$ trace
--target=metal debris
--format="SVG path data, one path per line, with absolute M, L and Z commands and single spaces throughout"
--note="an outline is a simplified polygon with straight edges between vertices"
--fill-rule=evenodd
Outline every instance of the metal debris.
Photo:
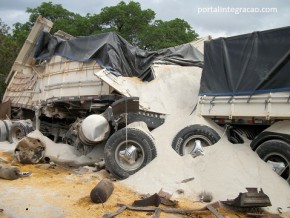
M 202 215 L 207 214 L 208 216 L 208 212 L 207 208 L 204 207 L 199 209 L 189 209 L 173 208 L 169 208 L 151 207 L 137 207 L 121 204 L 117 204 L 122 208 L 119 208 L 116 212 L 110 213 L 105 213 L 103 217 L 104 218 L 112 218 L 118 215 L 124 211 L 124 210 L 129 209 L 127 210 L 137 211 L 150 212 L 154 212 L 154 217 L 157 218 L 158 218 L 161 212 L 179 214 L 187 214 Z
M 261 188 L 259 192 L 258 193 L 257 188 L 246 188 L 248 192 L 244 193 L 240 193 L 238 197 L 237 198 L 225 201 L 222 201 L 222 203 L 232 206 L 244 208 L 255 207 L 264 207 L 271 206 L 271 203 L 269 197 L 265 194 Z
M 208 205 L 206 206 L 208 210 L 212 212 L 217 218 L 224 218 L 212 205 Z
M 191 178 L 185 179 L 180 182 L 182 183 L 186 183 L 194 180 L 196 178 L 192 177 Z
M 161 202 L 161 200 L 158 194 L 156 192 L 153 196 L 152 194 L 151 196 L 141 200 L 135 200 L 132 205 L 133 206 L 139 207 L 154 206 L 158 207 Z
M 165 192 L 162 188 L 158 193 L 159 196 L 162 197 L 169 199 L 171 198 L 173 194 L 171 192 L 171 194 L 166 191 Z

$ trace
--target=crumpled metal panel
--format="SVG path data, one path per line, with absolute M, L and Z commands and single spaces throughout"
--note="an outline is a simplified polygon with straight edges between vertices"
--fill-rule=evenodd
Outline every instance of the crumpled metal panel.
M 29 73 L 29 70 L 25 70 L 25 72 L 21 71 L 16 71 L 7 89 L 6 90 L 3 100 L 4 102 L 9 100 L 11 101 L 11 105 L 17 107 L 23 107 L 29 109 L 34 109 L 35 106 L 37 106 L 38 102 L 34 100 L 33 101 L 33 97 L 35 90 L 37 80 L 37 76 L 32 71 L 32 69 Z

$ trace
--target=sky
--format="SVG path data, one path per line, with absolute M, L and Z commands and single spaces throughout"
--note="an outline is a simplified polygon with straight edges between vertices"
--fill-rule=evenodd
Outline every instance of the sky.
M 226 37 L 241 34 L 270 29 L 288 26 L 290 25 L 290 0 L 139 0 L 142 9 L 150 9 L 156 12 L 155 19 L 160 19 L 165 21 L 180 18 L 188 22 L 195 31 L 201 36 L 211 35 L 213 38 L 222 37 Z M 10 26 L 17 22 L 23 23 L 28 21 L 29 15 L 25 12 L 28 7 L 33 8 L 37 7 L 41 4 L 42 0 L 0 0 L 0 17 L 4 23 Z M 49 0 L 54 4 L 60 4 L 66 9 L 84 16 L 88 13 L 94 14 L 98 14 L 104 6 L 116 6 L 121 0 Z M 126 3 L 130 0 L 124 0 Z

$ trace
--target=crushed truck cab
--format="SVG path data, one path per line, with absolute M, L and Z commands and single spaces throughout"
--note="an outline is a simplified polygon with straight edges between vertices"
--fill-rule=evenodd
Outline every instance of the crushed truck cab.
M 30 132 L 36 129 L 55 142 L 59 142 L 69 144 L 85 154 L 91 151 L 93 147 L 99 147 L 99 160 L 105 159 L 106 168 L 118 179 L 124 179 L 141 169 L 156 157 L 155 140 L 149 132 L 164 123 L 164 117 L 168 112 L 162 103 L 156 106 L 148 105 L 149 95 L 140 97 L 142 93 L 137 91 L 139 84 L 144 82 L 148 83 L 156 78 L 152 65 L 156 61 L 175 66 L 185 66 L 192 71 L 201 69 L 203 62 L 203 55 L 189 43 L 182 45 L 154 52 L 149 52 L 132 46 L 120 36 L 114 33 L 108 33 L 92 36 L 75 37 L 61 31 L 51 34 L 52 22 L 42 17 L 38 17 L 13 66 L 6 81 L 8 85 L 2 101 L 11 103 L 11 126 L 9 121 L 3 121 L 3 133 L 1 139 L 16 143 Z M 133 91 L 125 84 L 116 83 L 118 78 L 132 78 L 134 86 Z

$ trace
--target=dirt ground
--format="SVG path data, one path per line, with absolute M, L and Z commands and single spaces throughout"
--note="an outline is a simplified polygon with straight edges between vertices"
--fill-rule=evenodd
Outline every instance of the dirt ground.
M 0 158 L 8 162 L 6 165 L 11 165 L 18 166 L 22 172 L 31 172 L 30 176 L 17 179 L 18 180 L 8 180 L 0 179 L 0 217 L 11 217 L 32 218 L 37 217 L 48 218 L 52 217 L 56 218 L 69 217 L 102 217 L 107 212 L 112 213 L 119 209 L 118 203 L 130 205 L 136 200 L 140 200 L 140 194 L 117 181 L 114 182 L 115 189 L 106 203 L 102 204 L 96 204 L 91 201 L 89 196 L 91 191 L 101 179 L 109 177 L 109 174 L 104 170 L 98 172 L 94 172 L 87 168 L 82 168 L 76 169 L 59 166 L 50 167 L 46 164 L 23 165 L 13 161 L 11 154 L 0 152 Z M 195 202 L 189 199 L 176 199 L 178 202 L 178 208 L 187 209 L 196 209 L 204 207 L 205 203 Z M 215 217 L 210 211 L 206 210 L 200 214 L 190 214 L 184 215 L 172 214 L 161 212 L 160 217 Z M 152 213 L 126 210 L 116 217 L 153 217 L 155 213 Z M 218 207 L 219 213 L 226 217 L 231 217 L 236 218 L 247 217 L 245 213 L 227 210 Z

